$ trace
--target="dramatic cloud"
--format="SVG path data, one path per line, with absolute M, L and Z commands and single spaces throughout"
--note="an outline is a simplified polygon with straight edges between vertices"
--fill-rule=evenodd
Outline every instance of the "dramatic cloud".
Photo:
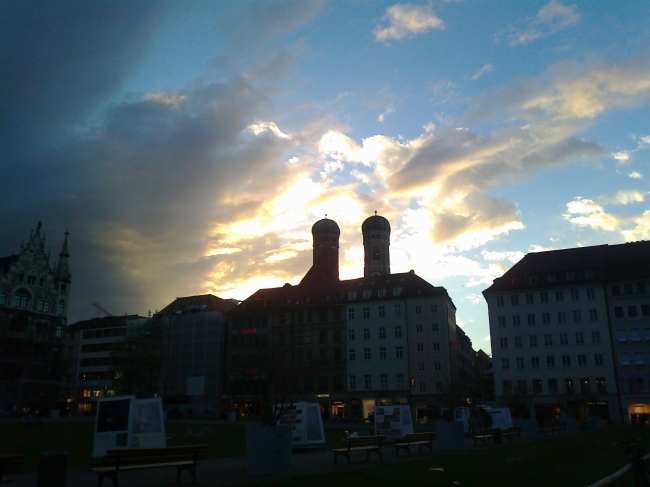
M 650 56 L 645 55 L 626 64 L 610 66 L 599 65 L 593 66 L 570 63 L 562 63 L 549 71 L 547 80 L 539 79 L 543 84 L 530 84 L 527 88 L 530 92 L 520 106 L 523 111 L 538 111 L 552 117 L 555 122 L 574 119 L 592 119 L 609 109 L 630 107 L 646 101 L 650 92 Z
M 397 40 L 424 33 L 431 29 L 444 29 L 444 25 L 442 21 L 432 10 L 430 5 L 424 6 L 420 6 L 409 4 L 397 4 L 388 8 L 382 20 L 388 20 L 389 26 L 385 27 L 378 25 L 373 29 L 372 33 L 377 41 Z
M 566 29 L 577 24 L 580 20 L 580 16 L 576 11 L 576 5 L 566 6 L 555 0 L 553 0 L 539 10 L 538 14 L 533 18 L 526 20 L 523 28 L 515 28 L 508 36 L 511 46 L 526 44 L 554 34 L 559 31 Z

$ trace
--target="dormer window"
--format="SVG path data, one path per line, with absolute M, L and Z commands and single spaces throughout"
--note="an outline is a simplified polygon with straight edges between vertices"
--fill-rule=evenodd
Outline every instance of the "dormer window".
M 402 288 L 400 287 L 397 287 L 393 288 L 393 296 L 399 296 L 401 294 L 402 290 Z
M 547 276 L 547 280 L 549 283 L 557 281 L 556 280 L 556 275 L 554 274 L 548 274 Z
M 575 280 L 575 272 L 573 271 L 568 271 L 570 272 L 566 272 L 566 280 L 569 281 Z
M 357 293 L 355 292 L 350 292 L 348 295 L 348 299 L 351 300 L 355 300 L 356 298 Z
M 386 289 L 382 289 L 378 290 L 378 297 L 385 297 L 386 295 Z
M 532 284 L 537 284 L 538 280 L 538 276 L 536 275 L 532 275 L 534 276 L 529 276 L 529 283 Z
M 518 277 L 513 277 L 512 280 L 512 284 L 515 285 L 519 285 L 520 283 L 520 278 Z
M 591 269 L 589 269 L 584 271 L 584 276 L 586 279 L 590 279 L 594 277 L 594 271 Z
M 370 290 L 365 290 L 363 293 L 363 298 L 366 299 L 370 298 L 372 293 Z

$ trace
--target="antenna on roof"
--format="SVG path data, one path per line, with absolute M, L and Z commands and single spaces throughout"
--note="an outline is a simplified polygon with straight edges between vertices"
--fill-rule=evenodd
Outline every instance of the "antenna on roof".
M 325 214 L 325 219 L 327 219 L 327 214 Z
M 375 210 L 375 216 L 377 216 L 377 210 Z

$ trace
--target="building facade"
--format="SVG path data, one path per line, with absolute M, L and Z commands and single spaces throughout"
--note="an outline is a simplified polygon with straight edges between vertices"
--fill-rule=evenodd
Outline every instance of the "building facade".
M 235 306 L 235 302 L 219 298 L 210 294 L 178 298 L 153 316 L 153 321 L 159 325 L 161 340 L 162 366 L 159 389 L 167 409 L 190 410 L 198 414 L 213 414 L 222 409 L 221 405 L 225 360 L 225 313 Z
M 19 254 L 0 258 L 0 368 L 0 409 L 6 414 L 21 412 L 42 412 L 58 406 L 59 387 L 65 371 L 63 360 L 63 337 L 67 321 L 71 276 L 69 267 L 68 236 L 67 231 L 57 263 L 52 267 L 50 251 L 46 251 L 46 237 L 39 222 L 35 231 L 31 232 L 28 242 L 22 245 Z
M 313 242 L 313 265 L 299 284 L 259 290 L 229 313 L 228 368 L 227 380 L 232 408 L 243 414 L 255 414 L 260 411 L 253 384 L 266 374 L 254 361 L 266 356 L 275 372 L 285 363 L 286 387 L 294 393 L 289 399 L 320 402 L 324 418 L 366 419 L 376 405 L 409 404 L 419 417 L 429 416 L 437 408 L 454 398 L 464 403 L 471 397 L 474 384 L 473 352 L 470 341 L 455 323 L 455 307 L 444 288 L 433 286 L 412 272 L 391 274 L 389 253 L 390 225 L 385 218 L 374 214 L 362 224 L 364 248 L 364 278 L 340 280 L 338 272 L 339 227 L 334 221 L 326 219 L 316 222 L 312 228 Z
M 595 414 L 615 423 L 640 421 L 647 422 L 649 407 L 648 379 L 650 354 L 650 297 L 647 291 L 650 284 L 650 242 L 636 242 L 620 245 L 587 247 L 529 254 L 483 292 L 488 304 L 496 398 L 503 402 L 516 399 L 532 406 L 540 423 L 563 413 L 582 420 Z
M 150 319 L 136 315 L 126 315 L 124 316 L 110 316 L 94 318 L 77 322 L 68 326 L 66 330 L 66 349 L 65 354 L 68 371 L 66 382 L 69 386 L 65 398 L 71 412 L 79 414 L 95 414 L 98 399 L 117 395 L 119 375 L 118 366 L 115 354 L 127 340 L 129 336 L 138 334 L 135 330 L 140 330 L 147 326 Z

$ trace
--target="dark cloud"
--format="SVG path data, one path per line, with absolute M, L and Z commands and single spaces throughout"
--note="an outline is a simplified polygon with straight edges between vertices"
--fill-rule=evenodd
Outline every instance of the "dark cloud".
M 0 102 L 0 148 L 3 152 L 0 211 L 0 256 L 15 251 L 40 219 L 57 254 L 64 230 L 70 229 L 70 249 L 73 278 L 70 320 L 86 318 L 95 312 L 90 304 L 95 298 L 115 313 L 141 313 L 165 306 L 177 296 L 207 292 L 204 283 L 213 271 L 232 265 L 228 255 L 205 257 L 213 227 L 247 217 L 273 196 L 290 174 L 284 164 L 293 143 L 268 131 L 255 135 L 246 130 L 249 125 L 268 119 L 275 111 L 270 99 L 274 84 L 291 63 L 291 56 L 277 54 L 243 76 L 236 75 L 214 82 L 197 79 L 170 100 L 142 93 L 121 94 L 122 82 L 138 65 L 162 17 L 181 5 L 156 2 L 115 2 L 0 2 L 0 71 L 5 89 Z M 242 15 L 227 25 L 240 24 L 255 33 L 257 21 L 267 39 L 307 20 L 314 7 L 280 3 L 276 17 L 262 16 L 266 4 L 250 5 L 250 22 L 245 22 L 245 8 L 228 3 L 201 4 L 192 8 L 223 9 L 223 19 L 234 9 Z M 238 260 L 237 275 L 254 275 Z M 261 251 L 263 238 L 246 252 Z
M 81 122 L 86 114 L 113 94 L 129 71 L 142 55 L 148 38 L 155 27 L 155 19 L 163 12 L 165 4 L 159 2 L 103 1 L 94 2 L 82 1 L 51 2 L 44 1 L 0 1 L 0 71 L 2 78 L 3 93 L 0 99 L 0 145 L 9 161 L 16 165 L 22 163 L 21 157 L 46 143 L 55 144 L 55 138 L 70 129 L 70 124 Z

